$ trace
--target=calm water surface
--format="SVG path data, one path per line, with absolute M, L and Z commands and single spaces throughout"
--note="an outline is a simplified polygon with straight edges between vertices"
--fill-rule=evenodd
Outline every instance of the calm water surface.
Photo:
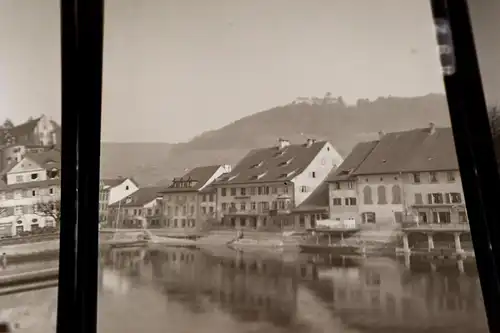
M 265 253 L 239 253 L 228 249 L 206 250 L 173 249 L 158 250 L 124 249 L 102 253 L 101 262 L 99 309 L 99 331 L 104 333 L 169 332 L 268 332 L 400 332 L 488 332 L 475 264 L 466 262 L 445 262 L 434 264 L 412 258 L 411 262 L 386 258 L 368 259 L 333 258 L 321 255 L 281 255 Z M 1 316 L 19 324 L 19 332 L 49 332 L 54 330 L 56 290 L 51 289 L 0 297 Z

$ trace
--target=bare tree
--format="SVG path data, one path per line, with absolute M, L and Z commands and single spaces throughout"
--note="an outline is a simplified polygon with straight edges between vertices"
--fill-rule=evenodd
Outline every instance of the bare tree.
M 42 201 L 35 204 L 34 210 L 36 214 L 42 217 L 51 218 L 55 221 L 55 225 L 58 229 L 60 225 L 61 213 L 60 200 L 50 200 L 48 201 Z

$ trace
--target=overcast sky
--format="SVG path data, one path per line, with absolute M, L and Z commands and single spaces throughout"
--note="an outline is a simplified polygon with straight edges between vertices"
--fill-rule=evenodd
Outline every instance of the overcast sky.
M 353 103 L 358 98 L 375 98 L 379 96 L 412 96 L 444 91 L 439 70 L 429 4 L 421 0 L 116 0 L 107 0 L 106 7 L 104 67 L 103 141 L 159 141 L 174 142 L 186 140 L 206 130 L 217 128 L 242 117 L 288 102 L 299 96 L 323 95 L 328 91 Z M 18 122 L 43 113 L 58 120 L 60 116 L 59 0 L 1 0 L 0 5 L 0 115 Z

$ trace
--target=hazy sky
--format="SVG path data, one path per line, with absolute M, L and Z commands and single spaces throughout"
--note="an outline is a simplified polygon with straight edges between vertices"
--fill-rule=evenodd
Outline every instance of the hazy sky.
M 419 0 L 139 0 L 108 0 L 106 4 L 103 112 L 103 141 L 184 141 L 208 129 L 217 128 L 247 115 L 289 102 L 299 96 L 323 95 L 328 91 L 351 102 L 359 98 L 375 98 L 382 95 L 411 96 L 443 91 L 428 1 Z M 60 93 L 59 0 L 1 0 L 0 5 L 0 115 L 18 122 L 43 113 L 58 120 L 60 116 Z

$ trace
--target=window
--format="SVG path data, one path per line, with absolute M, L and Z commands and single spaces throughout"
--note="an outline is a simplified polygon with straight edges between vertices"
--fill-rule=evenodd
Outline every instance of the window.
M 333 198 L 333 205 L 336 206 L 341 206 L 342 204 L 342 198 Z
M 418 173 L 414 173 L 412 174 L 413 182 L 417 184 L 421 183 L 420 174 Z
M 312 171 L 314 172 L 311 172 L 311 178 L 316 178 L 316 172 Z
M 401 194 L 401 187 L 398 185 L 393 185 L 392 188 L 392 204 L 400 204 L 402 203 Z
M 221 188 L 221 196 L 226 196 L 226 188 Z
M 447 172 L 447 178 L 448 182 L 454 182 L 456 180 L 455 176 L 455 172 L 449 171 L 451 172 Z
M 354 187 L 354 182 L 352 181 L 348 181 L 347 184 L 348 189 L 353 189 Z
M 340 190 L 341 186 L 340 188 L 340 182 L 335 182 L 334 181 L 333 186 L 335 190 Z
M 251 196 L 256 194 L 256 188 L 254 187 L 250 187 L 249 189 L 249 193 Z
M 352 197 L 348 197 L 350 198 L 345 198 L 345 205 L 348 206 L 355 206 L 356 204 L 356 198 Z
M 246 195 L 246 188 L 241 188 L 240 191 L 241 195 L 244 196 Z
M 372 190 L 370 186 L 366 185 L 363 190 L 364 204 L 373 204 L 372 194 Z
M 36 173 L 32 173 L 31 176 L 31 180 L 35 180 L 38 179 L 38 174 Z
M 300 186 L 300 191 L 301 193 L 305 193 L 309 191 L 308 187 L 306 186 Z
M 240 205 L 240 209 L 241 211 L 245 211 L 246 209 L 246 204 L 245 203 L 241 203 Z
M 416 205 L 421 205 L 423 204 L 423 200 L 422 195 L 421 193 L 415 193 L 415 201 L 414 201 Z
M 437 183 L 438 181 L 437 173 L 435 172 L 430 172 L 429 175 L 429 179 L 430 183 Z
M 231 188 L 230 191 L 230 195 L 232 196 L 236 196 L 236 188 Z
M 377 187 L 377 190 L 378 204 L 387 204 L 386 191 L 386 187 L 382 185 L 381 185 Z

